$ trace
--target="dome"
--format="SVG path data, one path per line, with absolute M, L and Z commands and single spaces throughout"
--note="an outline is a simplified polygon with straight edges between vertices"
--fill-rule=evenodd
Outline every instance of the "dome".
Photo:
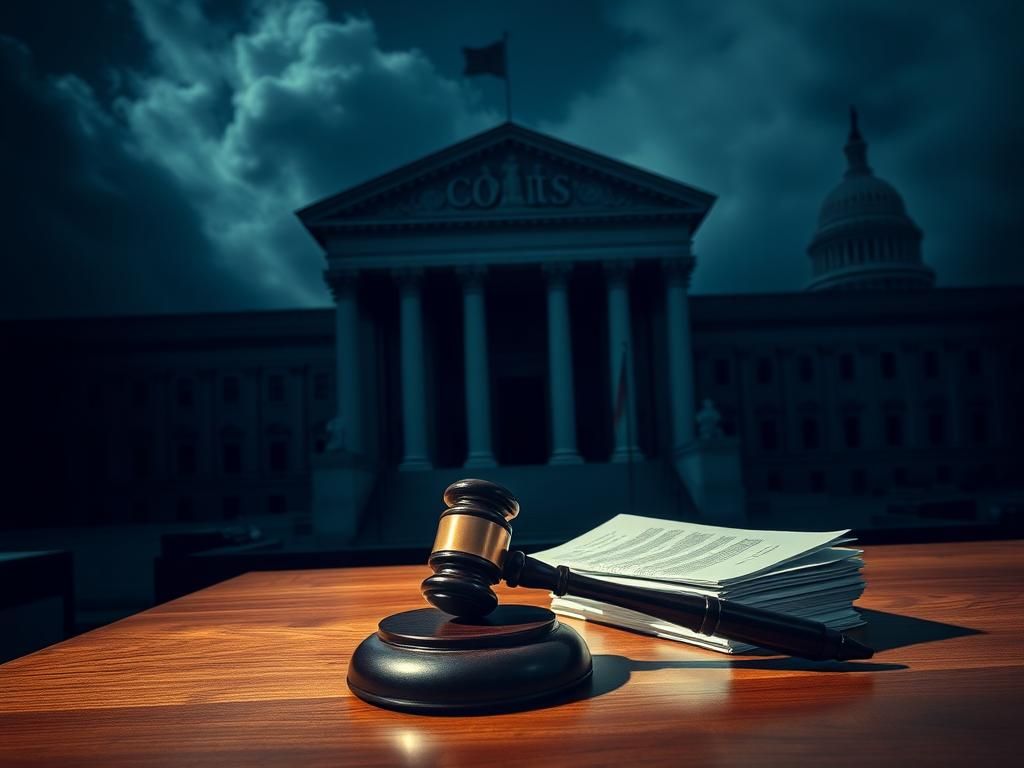
M 891 184 L 871 174 L 861 174 L 847 177 L 827 195 L 821 207 L 818 220 L 819 230 L 845 221 L 867 218 L 881 218 L 892 217 L 898 219 L 907 219 L 904 203 L 901 196 Z
M 867 145 L 859 131 L 856 111 L 851 108 L 851 130 L 844 150 L 849 165 L 842 181 L 826 196 L 819 213 L 817 230 L 808 248 L 813 274 L 808 290 L 841 289 L 898 289 L 928 287 L 934 283 L 934 272 L 922 263 L 920 245 L 923 234 L 907 213 L 902 197 L 891 184 L 875 176 L 867 161 Z

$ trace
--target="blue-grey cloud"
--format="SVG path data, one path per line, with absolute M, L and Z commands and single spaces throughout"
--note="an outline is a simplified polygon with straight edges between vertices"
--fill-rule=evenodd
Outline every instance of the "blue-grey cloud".
M 613 7 L 613 18 L 642 42 L 620 57 L 605 87 L 574 99 L 567 119 L 544 123 L 546 129 L 599 150 L 711 190 L 721 197 L 696 242 L 700 257 L 695 291 L 797 290 L 810 275 L 804 251 L 813 231 L 818 205 L 843 174 L 846 104 L 859 103 L 874 169 L 903 193 L 910 213 L 925 231 L 925 259 L 937 269 L 940 284 L 1024 282 L 1024 268 L 1010 251 L 1021 236 L 1019 180 L 1010 175 L 1011 163 L 1024 152 L 1017 126 L 1024 115 L 1017 50 L 1021 24 L 1020 4 L 943 2 L 924 5 L 865 0 L 856 3 L 754 2 L 708 3 L 642 0 Z

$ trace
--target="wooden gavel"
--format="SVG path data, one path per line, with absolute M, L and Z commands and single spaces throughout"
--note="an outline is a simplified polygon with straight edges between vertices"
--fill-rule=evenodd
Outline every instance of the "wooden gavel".
M 849 660 L 870 658 L 874 651 L 844 634 L 821 623 L 706 596 L 666 593 L 611 583 L 572 572 L 564 564 L 554 567 L 516 551 L 509 551 L 512 529 L 510 522 L 520 511 L 519 502 L 506 488 L 483 480 L 466 478 L 449 486 L 443 495 L 447 509 L 441 515 L 437 534 L 428 563 L 434 573 L 423 581 L 420 589 L 428 602 L 445 613 L 470 619 L 486 616 L 499 605 L 492 587 L 503 579 L 508 586 L 546 589 L 558 596 L 568 594 L 605 602 L 662 619 L 707 636 L 716 635 L 804 658 Z

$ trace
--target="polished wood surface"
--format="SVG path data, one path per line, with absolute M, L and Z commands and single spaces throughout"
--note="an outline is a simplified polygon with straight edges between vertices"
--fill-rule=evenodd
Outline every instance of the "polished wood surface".
M 566 620 L 584 636 L 595 657 L 595 686 L 588 696 L 542 710 L 480 717 L 413 716 L 377 709 L 355 698 L 344 684 L 348 660 L 355 646 L 388 614 L 422 606 L 419 587 L 426 566 L 251 573 L 0 666 L 0 764 L 121 765 L 506 765 L 737 765 L 1007 764 L 1015 761 L 1024 713 L 1024 541 L 873 547 L 866 552 L 868 589 L 861 602 L 870 626 L 860 637 L 879 650 L 870 662 L 808 662 L 773 656 L 728 656 L 584 622 Z M 501 601 L 545 605 L 544 593 L 499 589 Z

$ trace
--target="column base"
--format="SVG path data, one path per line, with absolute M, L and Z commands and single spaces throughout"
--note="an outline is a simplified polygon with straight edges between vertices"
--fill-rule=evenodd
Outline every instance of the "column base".
M 583 463 L 582 458 L 574 451 L 560 451 L 552 454 L 548 462 L 549 466 L 579 465 Z
M 433 469 L 432 465 L 426 458 L 420 457 L 408 457 L 401 462 L 398 467 L 399 471 L 424 471 Z
M 627 463 L 631 461 L 636 462 L 643 460 L 643 455 L 638 446 L 633 446 L 632 448 L 624 447 L 615 449 L 610 459 L 611 463 Z
M 493 456 L 489 453 L 478 453 L 470 454 L 463 465 L 464 468 L 493 468 L 497 466 L 497 463 Z

